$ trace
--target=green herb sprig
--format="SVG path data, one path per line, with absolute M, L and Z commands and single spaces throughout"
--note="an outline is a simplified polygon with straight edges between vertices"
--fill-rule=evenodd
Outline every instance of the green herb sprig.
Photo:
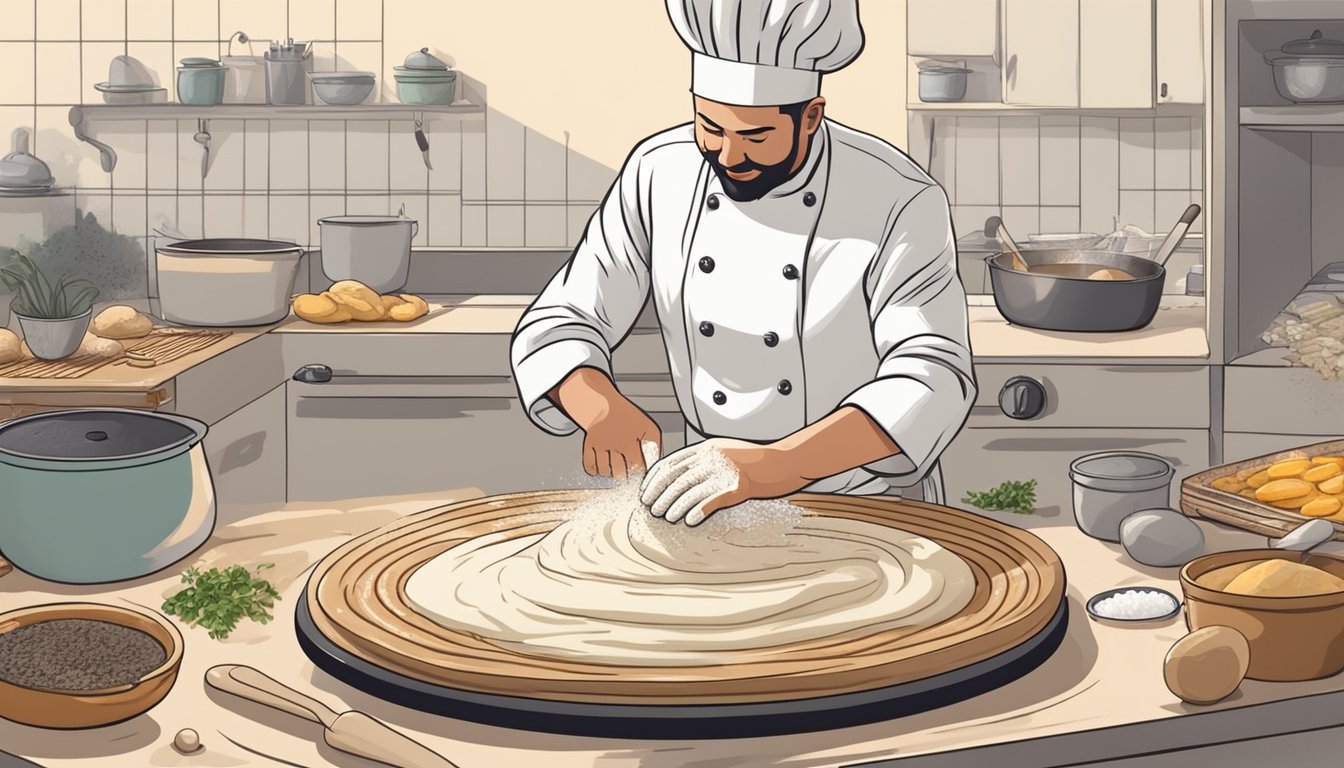
M 241 565 L 235 565 L 221 571 L 216 567 L 204 572 L 195 566 L 188 568 L 182 577 L 182 582 L 189 585 L 167 599 L 161 608 L 166 614 L 178 616 L 190 626 L 199 625 L 208 629 L 211 639 L 224 639 L 235 629 L 241 619 L 247 618 L 265 625 L 272 617 L 270 611 L 281 597 L 269 582 L 254 575 Z M 256 567 L 258 572 L 273 565 L 263 564 Z
M 1007 511 L 1017 514 L 1031 514 L 1035 509 L 1037 480 L 1026 481 L 1007 481 L 989 490 L 980 492 L 969 492 L 963 501 L 983 510 L 994 511 Z

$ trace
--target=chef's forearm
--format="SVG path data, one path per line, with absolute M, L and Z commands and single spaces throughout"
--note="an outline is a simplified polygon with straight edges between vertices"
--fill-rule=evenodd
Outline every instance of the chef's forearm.
M 900 453 L 900 449 L 883 428 L 858 407 L 846 406 L 818 421 L 770 445 L 784 464 L 801 479 L 812 481 L 835 475 Z
M 553 402 L 576 424 L 586 431 L 597 420 L 608 413 L 615 398 L 623 398 L 611 380 L 602 370 L 586 366 L 575 369 L 547 393 L 547 397 Z

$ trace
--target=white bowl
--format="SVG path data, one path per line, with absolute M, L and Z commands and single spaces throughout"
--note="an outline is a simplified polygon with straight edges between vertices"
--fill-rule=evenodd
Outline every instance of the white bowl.
M 375 77 L 372 73 L 362 72 L 335 72 L 331 73 L 314 73 L 310 74 L 315 93 L 320 100 L 329 105 L 347 106 L 360 104 L 366 100 L 372 92 L 375 84 Z

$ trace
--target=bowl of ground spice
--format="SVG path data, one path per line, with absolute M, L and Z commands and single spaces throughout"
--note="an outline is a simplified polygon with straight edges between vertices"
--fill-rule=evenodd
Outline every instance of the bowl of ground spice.
M 131 610 L 102 604 L 69 602 L 33 606 L 0 614 L 0 718 L 43 728 L 80 729 L 109 725 L 139 716 L 160 702 L 175 683 L 182 656 L 183 640 L 180 631 L 164 617 L 148 611 Z

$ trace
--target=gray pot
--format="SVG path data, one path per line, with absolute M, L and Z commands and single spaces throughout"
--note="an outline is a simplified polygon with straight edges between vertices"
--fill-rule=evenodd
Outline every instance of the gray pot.
M 14 566 L 42 579 L 77 584 L 103 583 L 140 577 L 172 565 L 190 554 L 210 536 L 215 522 L 215 493 L 201 442 L 207 432 L 206 424 L 182 416 L 124 409 L 87 409 L 50 412 L 13 420 L 0 426 L 0 488 L 4 489 L 3 513 L 0 517 L 0 551 Z
M 91 321 L 92 308 L 75 318 L 59 319 L 46 319 L 25 316 L 15 311 L 22 332 L 29 349 L 35 357 L 45 360 L 59 360 L 70 356 L 78 349 Z
M 920 100 L 927 103 L 958 102 L 964 98 L 967 90 L 967 77 L 970 71 L 966 68 L 954 66 L 928 66 L 919 68 L 918 89 Z
M 1169 504 L 1170 485 L 1174 475 L 1174 467 L 1162 457 L 1142 452 L 1104 452 L 1081 457 L 1072 463 L 1069 472 L 1073 485 L 1073 504 L 1076 523 L 1082 531 L 1092 537 L 1114 542 L 1120 542 L 1120 527 L 1125 518 L 1138 511 L 1165 507 Z
M 336 216 L 319 219 L 321 243 L 321 263 L 324 274 L 333 281 L 356 280 L 381 293 L 396 292 L 407 284 L 412 241 L 418 231 L 418 221 L 397 216 Z

